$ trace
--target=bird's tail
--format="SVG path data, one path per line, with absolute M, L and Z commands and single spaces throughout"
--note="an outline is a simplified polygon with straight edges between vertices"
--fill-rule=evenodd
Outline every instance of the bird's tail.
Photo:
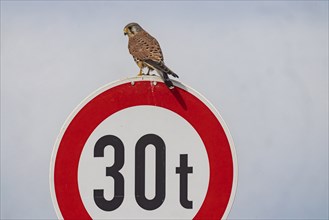
M 164 82 L 169 89 L 173 89 L 174 87 L 173 83 L 172 82 L 169 78 L 167 74 L 168 73 L 162 72 L 162 77 L 163 75 Z

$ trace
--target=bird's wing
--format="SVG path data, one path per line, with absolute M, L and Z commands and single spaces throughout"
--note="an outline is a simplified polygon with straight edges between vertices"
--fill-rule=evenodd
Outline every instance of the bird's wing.
M 166 74 L 172 75 L 173 76 L 177 78 L 178 78 L 178 75 L 176 74 L 165 65 L 163 61 L 156 61 L 149 59 L 145 60 L 144 61 L 144 62 L 156 69 Z
M 163 61 L 163 55 L 159 44 L 156 39 L 151 36 L 147 32 L 143 31 L 130 38 L 129 41 L 128 47 L 129 51 L 133 57 L 139 60 L 143 61 L 149 59 L 157 61 Z

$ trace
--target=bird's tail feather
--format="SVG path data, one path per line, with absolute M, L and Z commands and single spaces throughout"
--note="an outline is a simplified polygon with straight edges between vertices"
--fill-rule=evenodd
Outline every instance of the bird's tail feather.
M 173 89 L 174 87 L 173 83 L 172 82 L 169 78 L 167 74 L 168 73 L 164 73 L 163 71 L 162 75 L 163 75 L 164 82 L 169 89 Z

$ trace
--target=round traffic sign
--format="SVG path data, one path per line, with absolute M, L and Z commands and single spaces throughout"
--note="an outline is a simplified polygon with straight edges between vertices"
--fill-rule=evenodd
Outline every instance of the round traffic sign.
M 164 219 L 170 218 L 185 219 L 215 219 L 226 218 L 233 202 L 237 180 L 237 164 L 233 142 L 226 125 L 214 107 L 202 96 L 192 89 L 178 82 L 174 82 L 176 88 L 170 91 L 157 77 L 151 76 L 129 78 L 107 85 L 93 93 L 76 108 L 65 123 L 56 142 L 51 160 L 50 181 L 52 198 L 58 218 L 71 219 Z

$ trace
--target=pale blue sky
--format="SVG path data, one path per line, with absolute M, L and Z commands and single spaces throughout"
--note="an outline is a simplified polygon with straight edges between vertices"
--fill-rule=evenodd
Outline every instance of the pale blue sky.
M 177 2 L 167 1 L 157 2 L 143 1 L 139 2 L 87 1 L 1 1 L 1 219 L 54 219 L 56 215 L 50 198 L 48 177 L 51 152 L 57 136 L 64 121 L 77 104 L 93 91 L 110 82 L 137 74 L 138 69 L 127 50 L 127 40 L 122 31 L 126 24 L 133 21 L 139 23 L 159 40 L 168 66 L 180 75 L 180 81 L 189 85 L 207 97 L 219 111 L 228 125 L 234 139 L 239 163 L 239 176 L 237 193 L 229 218 L 236 219 L 328 219 L 328 1 L 225 1 L 194 2 L 185 1 Z

